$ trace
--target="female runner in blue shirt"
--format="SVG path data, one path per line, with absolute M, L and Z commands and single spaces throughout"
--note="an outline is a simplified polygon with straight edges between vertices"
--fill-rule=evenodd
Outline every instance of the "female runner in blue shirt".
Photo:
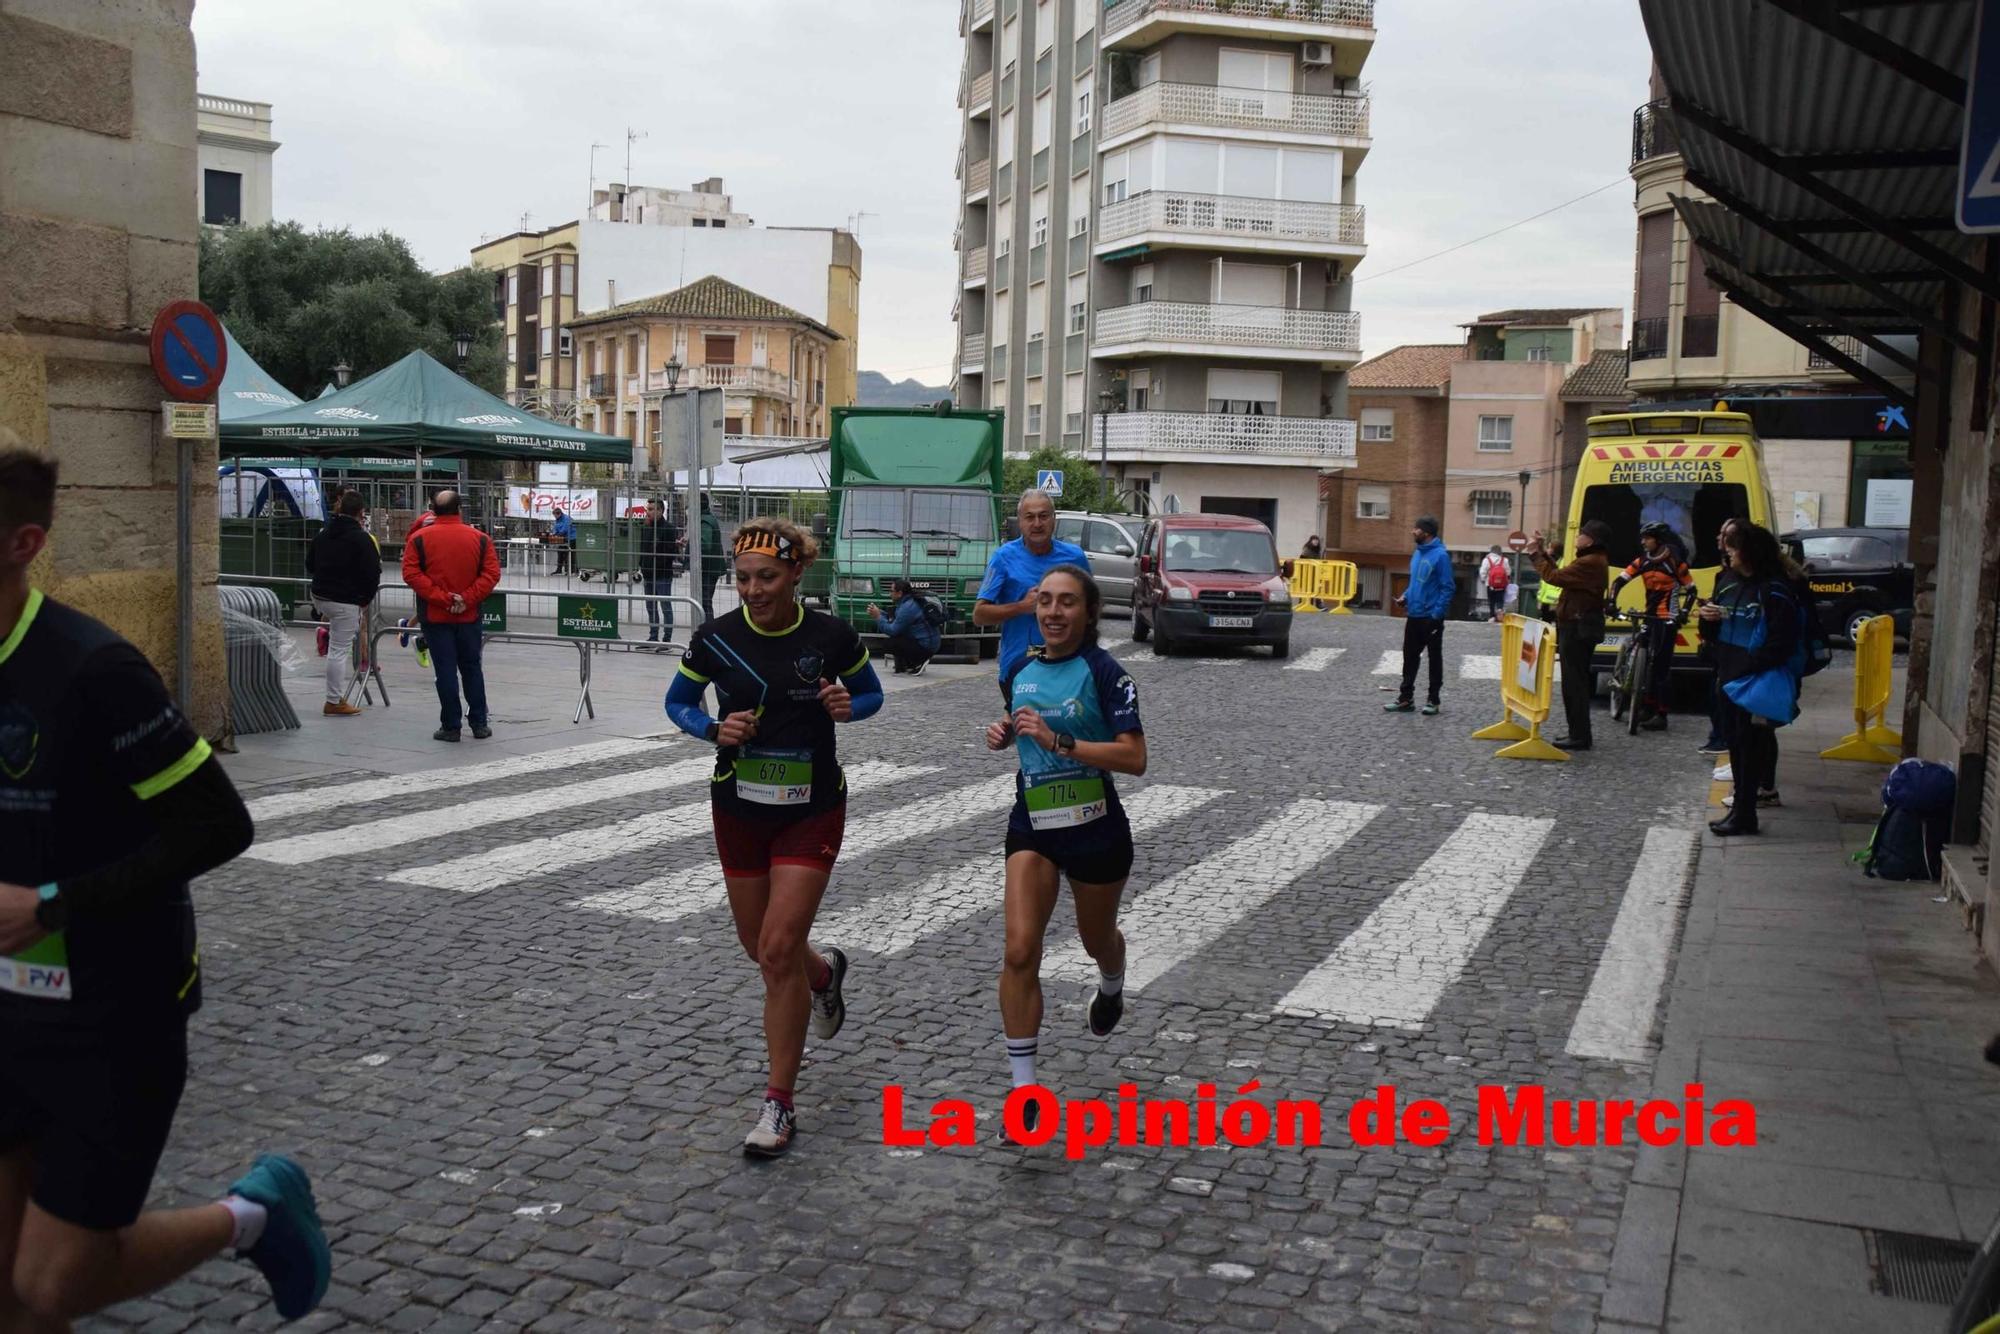
M 680 729 L 719 748 L 711 790 L 716 841 L 739 941 L 762 971 L 766 991 L 764 1017 L 771 1073 L 758 1121 L 743 1144 L 746 1155 L 771 1158 L 786 1152 L 794 1133 L 793 1090 L 802 1057 L 809 1012 L 815 1034 L 824 1041 L 837 1034 L 846 1016 L 841 991 L 848 960 L 838 948 L 811 949 L 807 941 L 842 842 L 847 794 L 836 752 L 835 724 L 866 719 L 883 705 L 882 686 L 856 633 L 842 621 L 799 604 L 796 588 L 818 551 L 812 537 L 789 522 L 767 516 L 745 522 L 733 542 L 735 580 L 742 607 L 706 622 L 694 635 L 666 698 L 667 713 Z M 717 691 L 719 720 L 703 711 L 704 693 L 711 684 Z
M 1035 613 L 1045 642 L 1002 678 L 1010 717 L 986 730 L 989 750 L 1015 745 L 1021 766 L 1006 841 L 1004 965 L 1000 981 L 1000 1004 L 1014 1087 L 1035 1084 L 1034 1063 L 1043 1010 L 1040 970 L 1044 938 L 1064 876 L 1070 882 L 1080 939 L 1101 974 L 1089 1006 L 1088 1025 L 1096 1036 L 1109 1035 L 1122 1015 L 1126 943 L 1116 924 L 1119 902 L 1133 862 L 1132 832 L 1110 775 L 1143 775 L 1148 761 L 1132 678 L 1097 642 L 1102 598 L 1093 576 L 1075 565 L 1057 565 L 1037 585 Z M 1032 1128 L 1037 1104 L 1030 1102 L 1024 1111 Z

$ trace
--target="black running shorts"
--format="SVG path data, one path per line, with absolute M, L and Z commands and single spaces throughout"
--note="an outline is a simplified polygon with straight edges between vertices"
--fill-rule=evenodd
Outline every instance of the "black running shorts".
M 1134 863 L 1134 849 L 1128 825 L 1114 841 L 1084 848 L 1075 847 L 1070 840 L 1045 833 L 1023 832 L 1010 827 L 1005 844 L 1005 855 L 1009 858 L 1020 852 L 1032 852 L 1051 862 L 1074 883 L 1105 885 L 1126 880 Z
M 26 1150 L 31 1168 L 30 1199 L 43 1211 L 69 1224 L 103 1232 L 131 1225 L 142 1212 L 182 1094 L 188 1065 L 185 1023 L 176 1018 L 133 1031 L 74 1030 L 59 1026 L 17 1025 L 0 1033 L 0 1155 Z

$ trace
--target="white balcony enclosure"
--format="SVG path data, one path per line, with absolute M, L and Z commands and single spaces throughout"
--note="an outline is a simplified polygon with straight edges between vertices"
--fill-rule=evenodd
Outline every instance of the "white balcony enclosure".
M 1360 316 L 1356 313 L 1288 309 L 1283 307 L 1150 301 L 1098 311 L 1096 317 L 1092 354 L 1103 359 L 1160 354 L 1317 362 L 1329 370 L 1351 365 L 1360 359 Z
M 985 371 L 987 336 L 983 333 L 966 335 L 960 359 L 961 374 L 983 375 Z
M 1102 255 L 1143 244 L 1158 248 L 1193 247 L 1234 252 L 1316 256 L 1358 260 L 1365 254 L 1365 211 L 1361 205 L 1330 204 L 1169 191 L 1148 191 L 1100 208 L 1095 253 Z
M 974 201 L 990 193 L 991 179 L 991 158 L 974 161 L 966 171 L 965 184 L 966 195 L 969 201 Z
M 1102 44 L 1106 50 L 1151 48 L 1176 32 L 1265 41 L 1325 42 L 1331 44 L 1333 73 L 1343 77 L 1357 76 L 1375 41 L 1375 0 L 1121 0 L 1105 10 L 1101 18 Z
M 1350 468 L 1356 466 L 1357 423 L 1349 419 L 1235 415 L 1214 413 L 1143 411 L 1110 414 L 1103 422 L 1109 461 L 1130 463 L 1147 461 Z
M 1221 133 L 1233 138 L 1252 137 L 1317 145 L 1330 142 L 1344 149 L 1345 171 L 1354 172 L 1370 144 L 1370 100 L 1364 96 L 1330 96 L 1284 91 L 1161 82 L 1150 84 L 1109 104 L 1103 115 L 1101 150 L 1111 151 L 1143 134 L 1162 132 L 1185 134 Z
M 988 251 L 986 246 L 979 246 L 963 254 L 962 271 L 964 285 L 968 288 L 984 285 L 988 271 Z

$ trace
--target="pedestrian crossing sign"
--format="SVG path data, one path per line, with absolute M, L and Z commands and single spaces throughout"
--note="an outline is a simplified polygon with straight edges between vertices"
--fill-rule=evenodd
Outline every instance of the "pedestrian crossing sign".
M 1037 471 L 1036 487 L 1058 498 L 1062 495 L 1065 475 L 1063 470 L 1051 469 L 1042 469 Z

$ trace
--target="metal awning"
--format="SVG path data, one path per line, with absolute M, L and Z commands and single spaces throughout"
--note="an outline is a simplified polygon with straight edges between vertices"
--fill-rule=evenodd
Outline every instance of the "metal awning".
M 1964 347 L 1966 341 L 1939 312 L 1950 289 L 1962 285 L 2000 299 L 2000 278 L 1973 265 L 1977 241 L 1956 231 L 1953 208 L 1976 0 L 1640 0 L 1688 180 L 1715 201 L 1673 200 L 1715 280 L 1740 305 L 1898 402 L 1909 403 L 1913 393 L 1866 366 L 1831 338 L 1845 334 L 1913 373 L 1922 373 L 1906 351 L 1881 342 L 1881 335 L 1929 331 Z
M 1512 497 L 1511 493 L 1505 490 L 1493 489 L 1475 489 L 1470 492 L 1470 499 L 1475 501 L 1480 500 L 1495 500 L 1511 502 Z

